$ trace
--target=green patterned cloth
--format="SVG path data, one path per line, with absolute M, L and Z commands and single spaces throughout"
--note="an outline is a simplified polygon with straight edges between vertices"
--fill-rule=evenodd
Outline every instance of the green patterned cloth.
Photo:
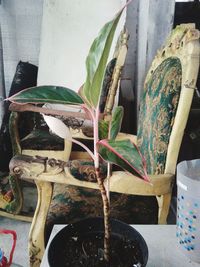
M 168 145 L 176 111 L 181 88 L 181 84 L 182 70 L 180 60 L 177 58 L 168 58 L 161 63 L 153 73 L 145 84 L 144 93 L 142 96 L 141 101 L 139 119 L 139 124 L 137 138 L 138 136 L 138 145 L 140 150 L 147 162 L 147 170 L 149 174 L 159 174 L 164 173 Z

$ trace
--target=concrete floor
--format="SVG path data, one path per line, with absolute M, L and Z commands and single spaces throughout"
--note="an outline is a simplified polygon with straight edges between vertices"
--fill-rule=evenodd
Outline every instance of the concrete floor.
M 15 265 L 13 263 L 12 267 L 16 266 L 29 267 L 28 256 L 28 235 L 30 227 L 30 223 L 26 222 L 18 221 L 11 219 L 0 217 L 0 228 L 3 228 L 15 230 L 17 234 L 17 239 L 16 248 L 14 253 L 13 262 Z M 8 259 L 12 243 L 12 237 L 9 235 L 0 235 L 0 247 L 5 253 L 5 255 Z

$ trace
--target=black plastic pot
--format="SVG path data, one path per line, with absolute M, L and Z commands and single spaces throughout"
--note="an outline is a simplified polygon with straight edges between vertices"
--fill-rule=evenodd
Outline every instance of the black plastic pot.
M 103 218 L 90 218 L 67 226 L 62 229 L 54 238 L 49 246 L 48 255 L 48 260 L 50 267 L 68 267 L 66 266 L 75 267 L 101 267 L 135 267 L 145 267 L 148 259 L 148 249 L 145 241 L 141 235 L 132 227 L 118 220 L 111 220 L 111 227 L 112 231 L 111 238 L 111 259 L 108 265 L 103 259 L 103 248 L 104 226 Z

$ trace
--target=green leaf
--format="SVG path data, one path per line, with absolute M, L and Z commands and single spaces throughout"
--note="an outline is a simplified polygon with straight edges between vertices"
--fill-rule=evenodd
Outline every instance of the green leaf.
M 121 167 L 123 169 L 147 181 L 149 180 L 147 175 L 146 168 L 146 163 L 145 161 L 135 144 L 133 144 L 130 140 L 126 139 L 128 140 L 112 141 L 114 140 L 107 141 L 109 140 L 102 140 L 98 142 L 99 149 L 99 153 L 104 160 L 117 165 Z
M 99 131 L 99 139 L 106 139 L 108 138 L 109 126 L 109 122 L 104 120 L 99 120 L 99 129 L 98 127 Z
M 96 39 L 94 41 L 91 47 L 88 55 L 86 61 L 87 78 L 83 89 L 84 93 L 83 94 L 92 107 L 96 108 L 98 104 L 103 82 L 104 75 L 109 54 L 113 39 L 116 28 L 124 8 L 118 12 L 114 19 L 104 25 Z
M 70 89 L 64 87 L 56 86 L 36 86 L 38 87 L 33 87 L 23 90 L 20 92 L 8 98 L 11 102 L 24 103 L 44 103 L 65 104 L 69 104 L 74 105 L 79 104 L 83 104 L 83 100 L 82 99 L 77 93 Z
M 121 106 L 117 106 L 119 107 L 116 107 L 112 115 L 111 125 L 110 132 L 110 139 L 113 140 L 115 139 L 121 128 L 121 125 L 124 113 L 124 108 Z
M 79 88 L 78 93 L 78 95 L 81 97 L 85 104 L 86 105 L 91 108 L 90 104 L 87 99 L 85 95 L 84 94 L 84 85 L 83 85 Z

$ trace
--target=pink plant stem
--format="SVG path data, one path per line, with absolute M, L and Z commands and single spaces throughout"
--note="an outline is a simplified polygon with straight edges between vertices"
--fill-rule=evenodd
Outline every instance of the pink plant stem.
M 105 230 L 104 237 L 104 257 L 107 262 L 109 262 L 110 258 L 110 231 L 111 233 L 110 226 L 110 219 L 109 221 L 110 216 L 109 201 L 107 196 L 107 192 L 104 183 L 104 181 L 100 174 L 99 167 L 99 155 L 98 150 L 97 143 L 99 140 L 98 128 L 99 122 L 99 111 L 98 107 L 95 111 L 94 122 L 93 120 L 94 126 L 94 158 L 95 158 L 94 162 L 97 180 L 98 185 L 100 190 L 103 204 L 104 220 L 104 226 Z
M 108 163 L 107 166 L 107 173 L 106 188 L 107 196 L 109 204 L 110 206 L 110 184 L 111 170 L 111 163 Z
M 106 190 L 104 185 L 102 177 L 100 175 L 99 168 L 97 169 L 96 167 L 96 172 L 97 180 L 102 199 L 103 204 L 104 220 L 104 230 L 105 228 L 104 237 L 104 257 L 107 262 L 109 262 L 110 258 L 110 234 L 111 230 L 110 225 L 110 214 L 109 203 Z
M 94 164 L 96 169 L 100 168 L 99 167 L 99 156 L 98 151 L 97 144 L 99 140 L 98 128 L 99 120 L 99 112 L 98 107 L 95 111 L 93 123 L 94 123 L 94 159 L 95 157 Z
M 93 160 L 95 160 L 94 154 L 92 152 L 89 148 L 82 143 L 77 140 L 72 138 L 71 140 L 72 142 L 77 144 L 84 148 L 86 150 Z

